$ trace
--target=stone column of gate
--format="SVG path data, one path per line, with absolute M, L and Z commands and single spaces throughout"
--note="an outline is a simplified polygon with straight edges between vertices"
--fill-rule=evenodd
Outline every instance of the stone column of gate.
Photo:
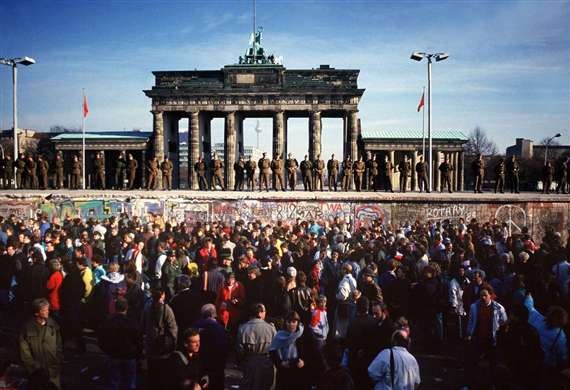
M 199 158 L 200 154 L 200 145 L 199 112 L 191 112 L 189 117 L 188 140 L 188 174 L 190 181 L 189 185 L 189 189 L 196 190 L 199 188 L 197 174 L 194 169 L 194 166 L 197 162 Z
M 285 146 L 286 141 L 285 132 L 285 120 L 283 111 L 276 111 L 273 116 L 273 154 L 272 158 L 277 154 L 279 154 L 284 162 L 288 158 L 285 154 Z M 283 161 L 283 171 L 285 168 L 285 164 Z M 275 187 L 277 183 L 273 183 Z M 283 177 L 287 177 L 285 174 Z M 276 181 L 276 178 L 272 179 Z
M 316 156 L 321 154 L 321 140 L 322 130 L 321 111 L 312 111 L 310 114 L 309 137 L 309 159 L 313 162 L 316 158 Z
M 236 160 L 236 127 L 235 112 L 227 112 L 225 118 L 225 185 L 226 189 L 233 189 L 235 182 L 235 178 L 233 172 L 233 167 Z
M 348 115 L 348 119 L 347 128 L 349 136 L 349 151 L 353 161 L 358 161 L 358 150 L 357 146 L 358 134 L 358 114 L 357 116 L 358 110 L 349 111 Z
M 417 165 L 418 154 L 417 150 L 414 150 L 412 154 L 411 173 L 411 191 L 416 191 L 417 189 L 417 178 L 415 169 L 416 163 Z
M 464 154 L 462 150 L 461 152 L 460 150 L 458 160 L 459 158 L 459 173 L 458 171 L 459 177 L 459 190 L 457 191 L 463 191 L 464 189 Z
M 451 155 L 452 160 L 453 164 L 453 169 L 452 183 L 453 191 L 458 191 L 459 180 L 457 179 L 459 178 L 458 173 L 458 153 L 456 152 L 452 152 Z
M 154 155 L 161 161 L 163 160 L 164 156 L 164 120 L 162 111 L 152 111 L 153 115 L 153 135 L 154 137 L 153 142 L 153 151 Z

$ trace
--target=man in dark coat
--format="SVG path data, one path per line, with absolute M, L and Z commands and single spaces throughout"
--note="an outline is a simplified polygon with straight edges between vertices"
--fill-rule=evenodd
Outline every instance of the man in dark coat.
M 481 154 L 478 154 L 476 158 L 473 162 L 471 166 L 472 171 L 474 178 L 474 193 L 482 193 L 482 185 L 484 178 L 484 171 L 485 167 L 483 159 Z
M 38 155 L 38 159 L 37 166 L 38 164 L 39 182 L 39 187 L 42 189 L 47 189 L 49 186 L 48 180 L 49 164 L 47 160 L 41 155 Z
M 406 154 L 403 159 L 398 165 L 398 169 L 400 173 L 400 192 L 404 192 L 404 194 L 407 190 L 408 177 L 411 173 L 411 165 Z
M 511 193 L 519 193 L 519 172 L 520 168 L 515 156 L 513 154 L 506 164 L 506 167 Z
M 313 187 L 316 191 L 320 188 L 321 191 L 323 191 L 323 180 L 325 164 L 324 162 L 325 161 L 320 158 L 320 155 L 317 155 L 315 160 L 313 163 L 313 183 L 314 181 Z
M 505 163 L 503 158 L 500 158 L 496 165 L 494 169 L 495 173 L 495 193 L 500 192 L 500 193 L 504 193 L 505 170 L 506 168 Z
M 266 153 L 264 151 L 262 158 L 259 159 L 258 163 L 259 171 L 260 169 L 259 176 L 259 191 L 263 190 L 262 189 L 262 182 L 265 186 L 265 188 L 269 193 L 269 184 L 271 173 L 271 164 L 270 160 L 266 157 Z
M 15 163 L 16 163 L 16 185 L 18 189 L 20 189 L 24 188 L 24 184 L 27 180 L 25 171 L 26 167 L 26 161 L 25 157 L 23 153 L 21 153 Z
M 564 157 L 557 162 L 555 170 L 557 185 L 556 190 L 557 195 L 562 191 L 563 194 L 566 194 L 567 174 L 567 169 L 566 158 Z
M 13 188 L 13 186 L 12 182 L 14 178 L 14 163 L 11 156 L 7 154 L 4 160 L 4 167 L 3 176 L 4 188 L 8 189 L 9 188 Z
M 115 181 L 115 189 L 122 189 L 124 188 L 125 176 L 125 172 L 127 163 L 125 157 L 125 153 L 126 152 L 122 151 L 119 156 L 116 162 L 115 169 L 114 179 Z
M 103 152 L 98 152 L 94 161 L 95 174 L 94 187 L 105 190 L 105 163 L 104 156 Z
M 275 158 L 271 162 L 271 169 L 273 173 L 274 181 L 274 190 L 278 190 L 279 188 L 283 191 L 285 191 L 284 179 L 283 174 L 283 169 L 284 165 L 280 155 L 275 153 Z
M 301 172 L 303 179 L 303 183 L 305 191 L 312 191 L 312 162 L 308 159 L 308 155 L 305 155 L 304 159 L 301 163 L 300 166 Z
M 245 166 L 247 178 L 247 187 L 248 187 L 250 191 L 254 191 L 255 185 L 255 173 L 257 166 L 255 161 L 253 161 L 252 157 L 250 154 L 248 161 L 247 161 Z
M 449 162 L 448 159 L 447 155 L 445 155 L 444 160 L 440 165 L 438 169 L 441 173 L 440 193 L 441 191 L 442 193 L 444 189 L 447 184 L 448 192 L 452 194 L 451 179 L 451 172 L 453 168 Z
M 550 194 L 550 187 L 551 189 L 554 173 L 554 167 L 553 167 L 551 162 L 547 161 L 542 170 L 543 188 L 543 193 Z
M 354 174 L 354 179 L 356 191 L 359 192 L 362 190 L 364 177 L 365 169 L 365 163 L 361 155 L 358 160 L 353 164 Z
M 350 188 L 352 184 L 353 162 L 350 155 L 347 155 L 346 159 L 342 162 L 342 190 L 347 192 Z
M 339 168 L 339 161 L 336 159 L 334 154 L 332 154 L 330 159 L 327 163 L 328 181 L 328 185 L 329 191 L 331 191 L 331 187 L 335 187 L 334 188 L 335 193 L 337 190 L 337 179 Z
M 170 161 L 168 156 L 166 154 L 161 164 L 162 180 L 162 186 L 163 190 L 171 190 L 172 188 L 172 174 L 174 167 L 172 161 Z
M 70 188 L 73 189 L 80 189 L 81 184 L 82 168 L 82 164 L 80 160 L 78 155 L 74 155 L 73 157 L 72 168 L 71 183 Z
M 215 152 L 212 157 L 211 164 L 211 171 L 212 175 L 211 180 L 211 190 L 215 190 L 218 183 L 224 192 L 225 191 L 224 176 L 223 177 L 224 171 L 224 164 Z
M 135 184 L 136 174 L 138 167 L 138 162 L 133 156 L 130 152 L 128 155 L 127 165 L 128 171 L 128 181 L 129 189 L 134 189 Z M 124 179 L 123 177 L 123 181 L 124 183 Z
M 369 306 L 369 300 L 365 297 L 360 297 L 357 302 L 357 309 L 356 316 L 349 326 L 346 339 L 349 357 L 349 367 L 357 389 L 368 389 L 372 388 L 367 369 L 374 357 L 373 350 L 371 341 L 376 324 L 376 321 L 368 314 Z
M 419 161 L 416 165 L 415 170 L 417 175 L 417 179 L 419 190 L 420 193 L 424 191 L 424 190 L 428 193 L 430 192 L 428 183 L 427 178 L 427 168 L 426 164 L 423 160 L 423 156 L 420 156 L 420 160 Z
M 108 356 L 107 360 L 110 385 L 110 388 L 118 388 L 135 389 L 137 386 L 137 359 L 141 356 L 143 348 L 143 337 L 139 322 L 127 316 L 128 304 L 124 298 L 118 298 L 114 303 L 115 313 L 107 319 L 103 321 L 97 332 L 98 344 L 101 349 Z
M 208 188 L 206 176 L 206 164 L 203 158 L 203 157 L 200 156 L 197 162 L 195 163 L 194 167 L 195 173 L 196 171 L 198 181 L 199 189 L 203 191 L 208 189 L 206 188 Z
M 386 155 L 383 162 L 381 163 L 379 168 L 381 181 L 384 185 L 383 186 L 385 191 L 388 192 L 388 191 L 393 192 L 391 177 L 394 168 L 393 164 L 390 160 L 388 155 Z
M 239 160 L 234 163 L 234 168 L 233 166 L 235 178 L 234 191 L 243 191 L 244 184 L 245 168 L 245 163 L 243 155 L 240 155 Z
M 293 157 L 292 153 L 289 153 L 286 162 L 287 176 L 290 190 L 294 192 L 297 181 L 297 170 L 299 166 L 297 160 Z
M 28 180 L 27 187 L 27 188 L 32 189 L 37 189 L 38 187 L 37 170 L 37 164 L 32 155 L 29 155 L 26 160 L 26 175 Z

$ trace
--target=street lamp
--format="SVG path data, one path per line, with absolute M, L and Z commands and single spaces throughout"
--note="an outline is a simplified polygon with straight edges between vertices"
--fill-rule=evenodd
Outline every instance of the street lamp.
M 548 147 L 555 137 L 556 138 L 561 137 L 561 133 L 558 133 L 553 136 L 547 139 L 545 143 L 545 156 L 544 165 L 546 165 L 547 161 L 548 151 Z
M 433 161 L 432 157 L 433 151 L 432 139 L 431 122 L 431 70 L 432 58 L 435 58 L 436 62 L 443 61 L 449 57 L 449 53 L 436 53 L 432 54 L 421 52 L 413 52 L 410 58 L 416 61 L 420 61 L 424 58 L 427 58 L 428 66 L 428 98 L 427 102 L 428 112 L 428 127 L 429 149 L 429 191 L 432 192 L 433 172 Z
M 28 66 L 36 63 L 35 59 L 25 56 L 23 57 L 14 58 L 10 59 L 0 58 L 0 64 L 10 66 L 12 67 L 13 85 L 13 121 L 14 143 L 14 177 L 15 189 L 17 185 L 15 180 L 16 176 L 16 161 L 18 158 L 18 136 L 17 131 L 18 127 L 17 118 L 17 65 L 20 64 L 26 66 Z

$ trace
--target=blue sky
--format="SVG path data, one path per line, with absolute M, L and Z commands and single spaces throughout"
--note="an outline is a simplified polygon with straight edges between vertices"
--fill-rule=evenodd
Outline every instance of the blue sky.
M 558 132 L 563 132 L 562 143 L 570 143 L 570 1 L 371 1 L 309 0 L 269 1 L 257 0 L 257 24 L 264 27 L 264 45 L 267 51 L 283 56 L 286 68 L 313 68 L 325 63 L 337 68 L 360 69 L 359 86 L 366 89 L 359 112 L 363 128 L 392 129 L 422 128 L 421 116 L 416 109 L 427 75 L 425 62 L 418 63 L 408 58 L 413 50 L 450 52 L 450 59 L 433 65 L 433 128 L 461 129 L 466 133 L 480 125 L 503 151 L 517 136 L 538 140 Z M 141 92 L 153 85 L 152 70 L 217 69 L 235 62 L 246 49 L 251 28 L 251 0 L 204 1 L 97 0 L 53 1 L 22 1 L 0 1 L 0 57 L 33 56 L 38 63 L 19 71 L 19 127 L 47 130 L 54 125 L 79 127 L 81 122 L 81 89 L 86 88 L 90 106 L 87 128 L 92 130 L 151 129 L 150 100 Z M 0 69 L 0 128 L 11 128 L 11 72 L 7 66 Z M 298 156 L 305 153 L 308 142 L 306 120 L 289 120 L 289 146 Z M 325 120 L 323 127 L 323 151 L 340 153 L 341 120 Z M 265 130 L 261 147 L 270 150 L 271 121 L 263 119 L 260 126 Z M 255 144 L 255 120 L 246 120 L 246 143 Z M 222 120 L 213 122 L 213 141 L 223 140 Z

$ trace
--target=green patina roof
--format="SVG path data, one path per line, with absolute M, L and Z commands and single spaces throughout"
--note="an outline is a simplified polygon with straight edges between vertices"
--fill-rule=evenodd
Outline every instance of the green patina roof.
M 133 131 L 125 132 L 114 132 L 112 131 L 106 132 L 100 131 L 102 132 L 85 132 L 85 140 L 113 140 L 122 141 L 120 140 L 129 141 L 144 141 L 148 140 L 152 133 L 148 132 L 131 132 Z M 81 132 L 74 133 L 63 133 L 58 135 L 51 138 L 52 141 L 60 141 L 81 140 L 83 136 Z
M 394 129 L 385 130 L 385 129 L 380 130 L 362 129 L 362 139 L 422 139 L 422 130 L 420 129 L 392 130 Z M 459 140 L 466 141 L 468 140 L 467 136 L 462 132 L 458 130 L 432 130 L 432 138 L 435 139 Z M 427 129 L 425 135 L 427 139 Z

